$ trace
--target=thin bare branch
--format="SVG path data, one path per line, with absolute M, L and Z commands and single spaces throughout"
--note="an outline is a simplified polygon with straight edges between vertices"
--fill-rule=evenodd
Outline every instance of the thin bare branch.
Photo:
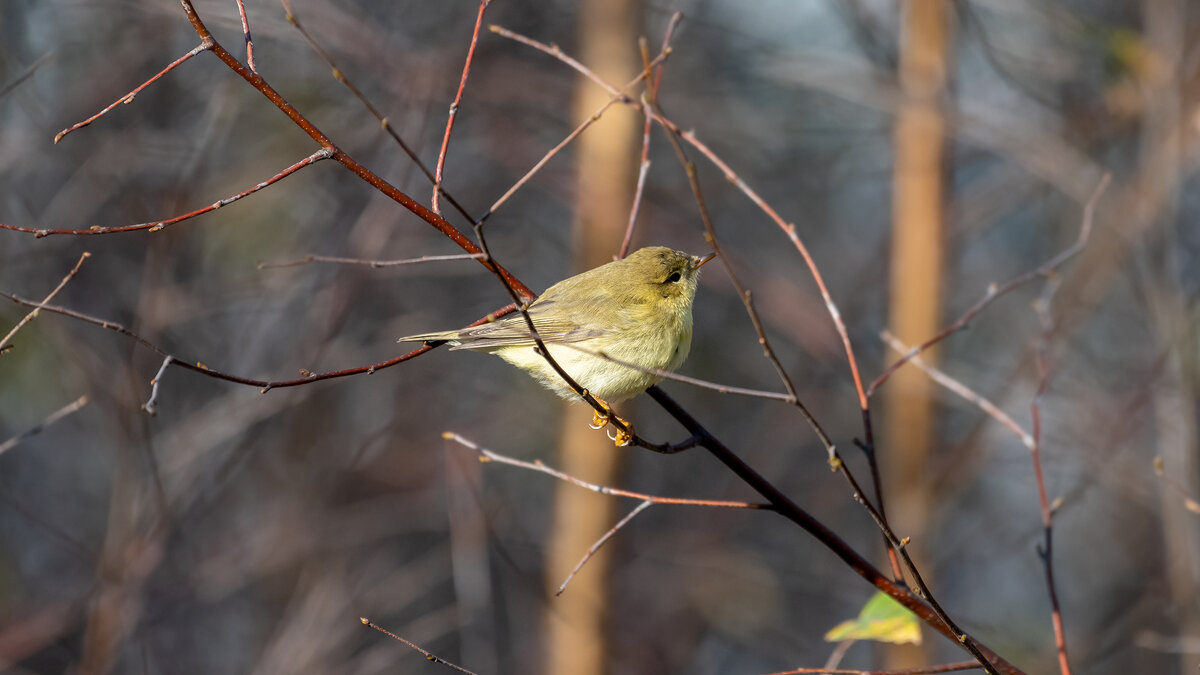
M 774 672 L 766 675 L 880 675 L 934 675 L 940 673 L 957 672 L 981 669 L 981 665 L 976 662 L 961 662 L 958 663 L 902 669 L 886 670 L 863 670 L 843 669 L 803 668 Z
M 479 10 L 461 75 L 459 86 L 455 98 L 451 104 L 441 146 L 439 152 L 435 172 L 431 201 L 432 210 L 436 213 L 441 214 L 440 201 L 440 192 L 444 177 L 443 173 L 452 131 L 462 99 L 477 45 L 484 14 L 491 0 L 480 0 Z
M 655 69 L 653 80 L 649 82 L 641 102 L 642 111 L 644 119 L 641 158 L 635 192 L 630 211 L 629 219 L 618 257 L 623 258 L 628 254 L 644 190 L 645 184 L 651 164 L 649 156 L 652 122 L 650 103 L 656 102 L 664 70 L 661 62 Z M 639 39 L 639 50 L 642 58 L 644 72 L 648 81 L 651 70 L 648 41 L 643 37 Z M 671 42 L 674 30 L 681 18 L 681 13 L 676 12 L 669 22 L 664 38 L 664 46 Z
M 468 675 L 476 675 L 475 673 L 435 655 L 414 643 L 393 633 L 364 617 L 360 617 L 360 620 L 363 625 L 382 633 L 395 640 L 422 654 L 425 658 L 428 661 L 446 666 L 458 672 Z
M 48 427 L 64 417 L 77 411 L 89 403 L 86 395 L 81 397 L 53 413 L 37 425 L 0 444 L 0 455 L 29 438 L 40 433 Z
M 174 61 L 161 71 L 96 114 L 61 131 L 56 134 L 52 142 L 56 144 L 67 134 L 87 126 L 119 105 L 131 103 L 139 92 L 183 63 L 200 53 L 211 49 L 216 43 L 210 38 L 202 38 L 200 44 L 178 59 Z
M 94 226 L 84 229 L 55 229 L 22 227 L 0 223 L 0 229 L 4 229 L 34 234 L 38 238 L 53 235 L 99 235 L 138 231 L 158 232 L 169 226 L 194 218 L 232 203 L 261 190 L 318 161 L 331 158 L 333 154 L 327 148 L 321 148 L 305 158 L 293 164 L 270 178 L 236 194 L 199 209 L 164 220 L 124 226 Z
M 452 441 L 476 452 L 482 461 L 495 462 L 545 474 L 588 490 L 606 495 L 631 498 L 658 504 L 734 508 L 774 510 L 770 504 L 735 501 L 693 499 L 658 496 L 595 484 L 550 467 L 539 460 L 530 462 L 513 458 L 493 451 L 477 444 L 454 432 L 447 431 L 442 434 L 443 439 Z
M 644 188 L 651 164 L 649 157 L 650 131 L 651 127 L 649 115 L 646 115 L 646 121 L 644 125 L 641 160 L 639 166 L 639 171 L 627 226 L 618 255 L 619 258 L 624 258 L 629 252 L 635 227 L 640 209 Z
M 688 376 L 660 369 L 648 368 L 615 358 L 602 351 L 591 350 L 574 343 L 562 343 L 560 346 L 603 359 L 621 366 L 663 378 L 680 382 L 722 393 L 774 400 L 794 405 L 796 401 L 791 394 L 752 389 L 722 384 Z
M 519 189 L 523 186 L 557 154 L 584 131 L 599 119 L 608 108 L 617 103 L 627 102 L 628 96 L 624 93 L 646 78 L 647 73 L 643 72 L 625 85 L 606 102 L 559 143 L 552 148 L 525 174 L 494 202 L 475 223 L 481 224 L 486 220 Z M 656 64 L 666 59 L 669 50 L 665 50 L 652 62 Z
M 926 362 L 919 356 L 913 354 L 914 348 L 908 348 L 887 330 L 880 332 L 881 339 L 898 352 L 906 355 L 911 363 L 927 373 L 934 381 L 973 404 L 1007 428 L 1027 447 L 1032 450 L 1034 446 L 1033 437 L 1010 416 L 989 400 L 974 391 L 966 385 Z
M 256 265 L 259 270 L 284 268 L 301 266 L 316 263 L 328 263 L 362 265 L 379 268 L 417 264 L 421 263 L 466 260 L 481 260 L 486 256 L 482 253 L 468 254 L 432 255 L 415 258 L 392 260 L 375 260 L 328 256 L 310 254 L 299 260 L 267 263 L 262 261 Z
M 1043 543 L 1037 547 L 1043 566 L 1051 608 L 1051 617 L 1061 675 L 1071 675 L 1061 608 L 1057 593 L 1053 564 L 1053 518 L 1055 510 L 1048 498 L 1041 459 L 1042 438 L 1041 427 L 1041 401 L 1049 385 L 1050 370 L 1049 363 L 1050 343 L 1055 331 L 1055 323 L 1051 307 L 1060 282 L 1058 276 L 1048 276 L 1042 293 L 1034 305 L 1042 329 L 1035 354 L 1035 363 L 1038 376 L 1038 388 L 1031 404 L 1032 426 L 1032 440 L 1031 453 L 1043 525 Z
M 654 504 L 653 501 L 646 500 L 642 502 L 601 536 L 598 540 L 591 545 L 586 553 L 574 567 L 556 590 L 555 595 L 559 596 L 563 593 L 570 582 L 590 559 L 598 552 L 601 547 L 636 516 Z
M 620 91 L 606 82 L 583 64 L 566 54 L 555 44 L 546 44 L 507 29 L 498 25 L 489 25 L 490 31 L 503 37 L 513 40 L 547 54 L 563 62 L 606 90 L 614 96 L 619 95 Z M 628 98 L 624 102 L 632 102 Z
M 151 381 L 151 392 L 149 397 L 145 404 L 143 404 L 142 409 L 152 416 L 156 415 L 157 398 L 161 381 L 164 376 L 167 369 L 174 360 L 174 356 L 166 355 L 163 360 L 159 370 Z
M 38 58 L 22 72 L 12 79 L 0 86 L 0 98 L 3 98 L 13 91 L 19 86 L 33 76 L 38 70 L 56 57 L 56 53 L 51 51 L 44 54 Z
M 171 357 L 172 364 L 213 378 L 244 385 L 259 387 L 264 394 L 272 389 L 300 386 L 323 380 L 362 374 L 371 374 L 409 360 L 432 350 L 441 344 L 428 344 L 402 355 L 379 363 L 330 372 L 316 373 L 301 369 L 303 377 L 299 379 L 274 381 L 260 380 L 226 373 L 212 369 L 202 363 L 181 359 L 118 323 L 59 306 L 43 305 L 8 293 L 0 292 L 0 296 L 24 306 L 35 307 L 108 329 L 121 334 L 163 357 Z M 508 305 L 470 324 L 475 326 L 491 322 L 514 311 L 517 307 Z
M 91 252 L 84 252 L 70 271 L 49 294 L 18 322 L 0 341 L 0 355 L 12 350 L 12 345 L 7 344 L 21 328 L 29 322 L 36 318 L 39 309 L 43 307 L 59 293 L 70 280 L 74 278 L 79 271 L 84 261 L 91 256 Z
M 244 0 L 236 0 L 242 26 L 246 48 L 247 62 L 249 69 L 253 72 L 257 73 L 257 69 L 254 57 L 254 48 L 244 4 Z
M 984 296 L 947 327 L 913 349 L 906 352 L 879 375 L 867 389 L 867 395 L 871 396 L 892 374 L 910 360 L 955 333 L 967 328 L 970 322 L 991 303 L 1012 291 L 1038 278 L 1049 278 L 1058 267 L 1080 253 L 1088 242 L 1093 226 L 1095 208 L 1099 200 L 1111 181 L 1111 174 L 1104 174 L 1083 208 L 1079 235 L 1075 243 L 1035 269 L 1020 275 L 1001 285 L 989 284 Z
M 443 438 L 473 450 L 478 454 L 481 461 L 495 462 L 546 474 L 572 484 L 601 494 L 640 499 L 640 504 L 611 528 L 593 544 L 571 571 L 556 591 L 556 595 L 561 595 L 571 581 L 583 567 L 605 543 L 636 516 L 650 506 L 656 504 L 681 505 L 774 510 L 770 504 L 711 500 L 704 500 L 664 497 L 629 491 L 591 483 L 547 466 L 539 460 L 531 462 L 516 459 L 484 448 L 454 432 L 447 431 L 442 434 Z

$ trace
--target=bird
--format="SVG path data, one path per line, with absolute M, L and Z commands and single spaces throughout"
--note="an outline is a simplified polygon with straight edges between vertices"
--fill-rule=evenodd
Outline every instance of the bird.
M 597 401 L 604 412 L 595 411 L 591 428 L 600 429 L 616 418 L 616 434 L 609 437 L 619 446 L 629 445 L 633 439 L 631 426 L 612 412 L 611 404 L 631 398 L 663 378 L 654 371 L 671 372 L 680 367 L 690 352 L 693 332 L 692 309 L 701 267 L 717 254 L 700 257 L 662 246 L 652 246 L 555 283 L 524 309 L 554 361 Z M 456 330 L 417 334 L 400 338 L 398 342 L 450 343 L 452 350 L 469 350 L 494 354 L 531 375 L 538 382 L 567 400 L 581 399 L 539 352 L 525 317 L 517 312 L 494 322 Z

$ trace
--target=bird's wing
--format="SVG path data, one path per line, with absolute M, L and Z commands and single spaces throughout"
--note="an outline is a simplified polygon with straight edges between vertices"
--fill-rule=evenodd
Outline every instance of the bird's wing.
M 452 349 L 490 350 L 510 346 L 532 346 L 536 344 L 524 317 L 517 312 L 499 321 L 458 331 L 451 339 L 457 343 Z M 527 310 L 534 323 L 539 338 L 545 343 L 550 344 L 576 342 L 600 335 L 602 331 L 592 328 L 581 327 L 579 323 L 554 311 L 554 299 L 541 299 Z

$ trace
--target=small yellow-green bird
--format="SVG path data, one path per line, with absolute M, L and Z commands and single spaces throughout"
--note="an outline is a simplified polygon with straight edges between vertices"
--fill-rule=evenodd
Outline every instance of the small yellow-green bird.
M 659 375 L 623 365 L 613 360 L 650 370 L 673 371 L 681 365 L 689 353 L 693 330 L 692 309 L 700 267 L 717 255 L 695 256 L 664 247 L 645 247 L 620 260 L 608 263 L 554 284 L 527 308 L 539 336 L 557 363 L 608 410 L 608 404 L 630 398 L 662 379 Z M 493 353 L 526 372 L 564 398 L 575 399 L 576 395 L 535 348 L 536 344 L 524 318 L 518 312 L 493 323 L 457 330 L 404 336 L 398 342 L 447 341 L 453 350 L 464 349 Z M 592 427 L 601 429 L 610 418 L 597 412 Z M 626 446 L 632 438 L 619 429 L 614 441 Z

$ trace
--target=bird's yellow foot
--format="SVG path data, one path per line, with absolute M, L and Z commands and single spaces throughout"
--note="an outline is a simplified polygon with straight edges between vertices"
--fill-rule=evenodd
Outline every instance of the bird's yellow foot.
M 624 447 L 630 445 L 633 439 L 632 430 L 632 425 L 627 421 L 614 414 L 609 404 L 605 401 L 593 395 L 596 401 L 604 411 L 593 410 L 593 419 L 589 427 L 598 431 L 614 420 L 617 424 L 614 431 L 610 431 L 607 435 L 619 447 Z M 623 425 L 623 429 L 617 425 Z
M 626 421 L 618 417 L 616 419 L 623 423 L 628 431 L 616 427 L 615 432 L 610 430 L 607 434 L 609 439 L 613 441 L 617 447 L 626 447 L 632 444 L 633 439 L 632 426 Z

